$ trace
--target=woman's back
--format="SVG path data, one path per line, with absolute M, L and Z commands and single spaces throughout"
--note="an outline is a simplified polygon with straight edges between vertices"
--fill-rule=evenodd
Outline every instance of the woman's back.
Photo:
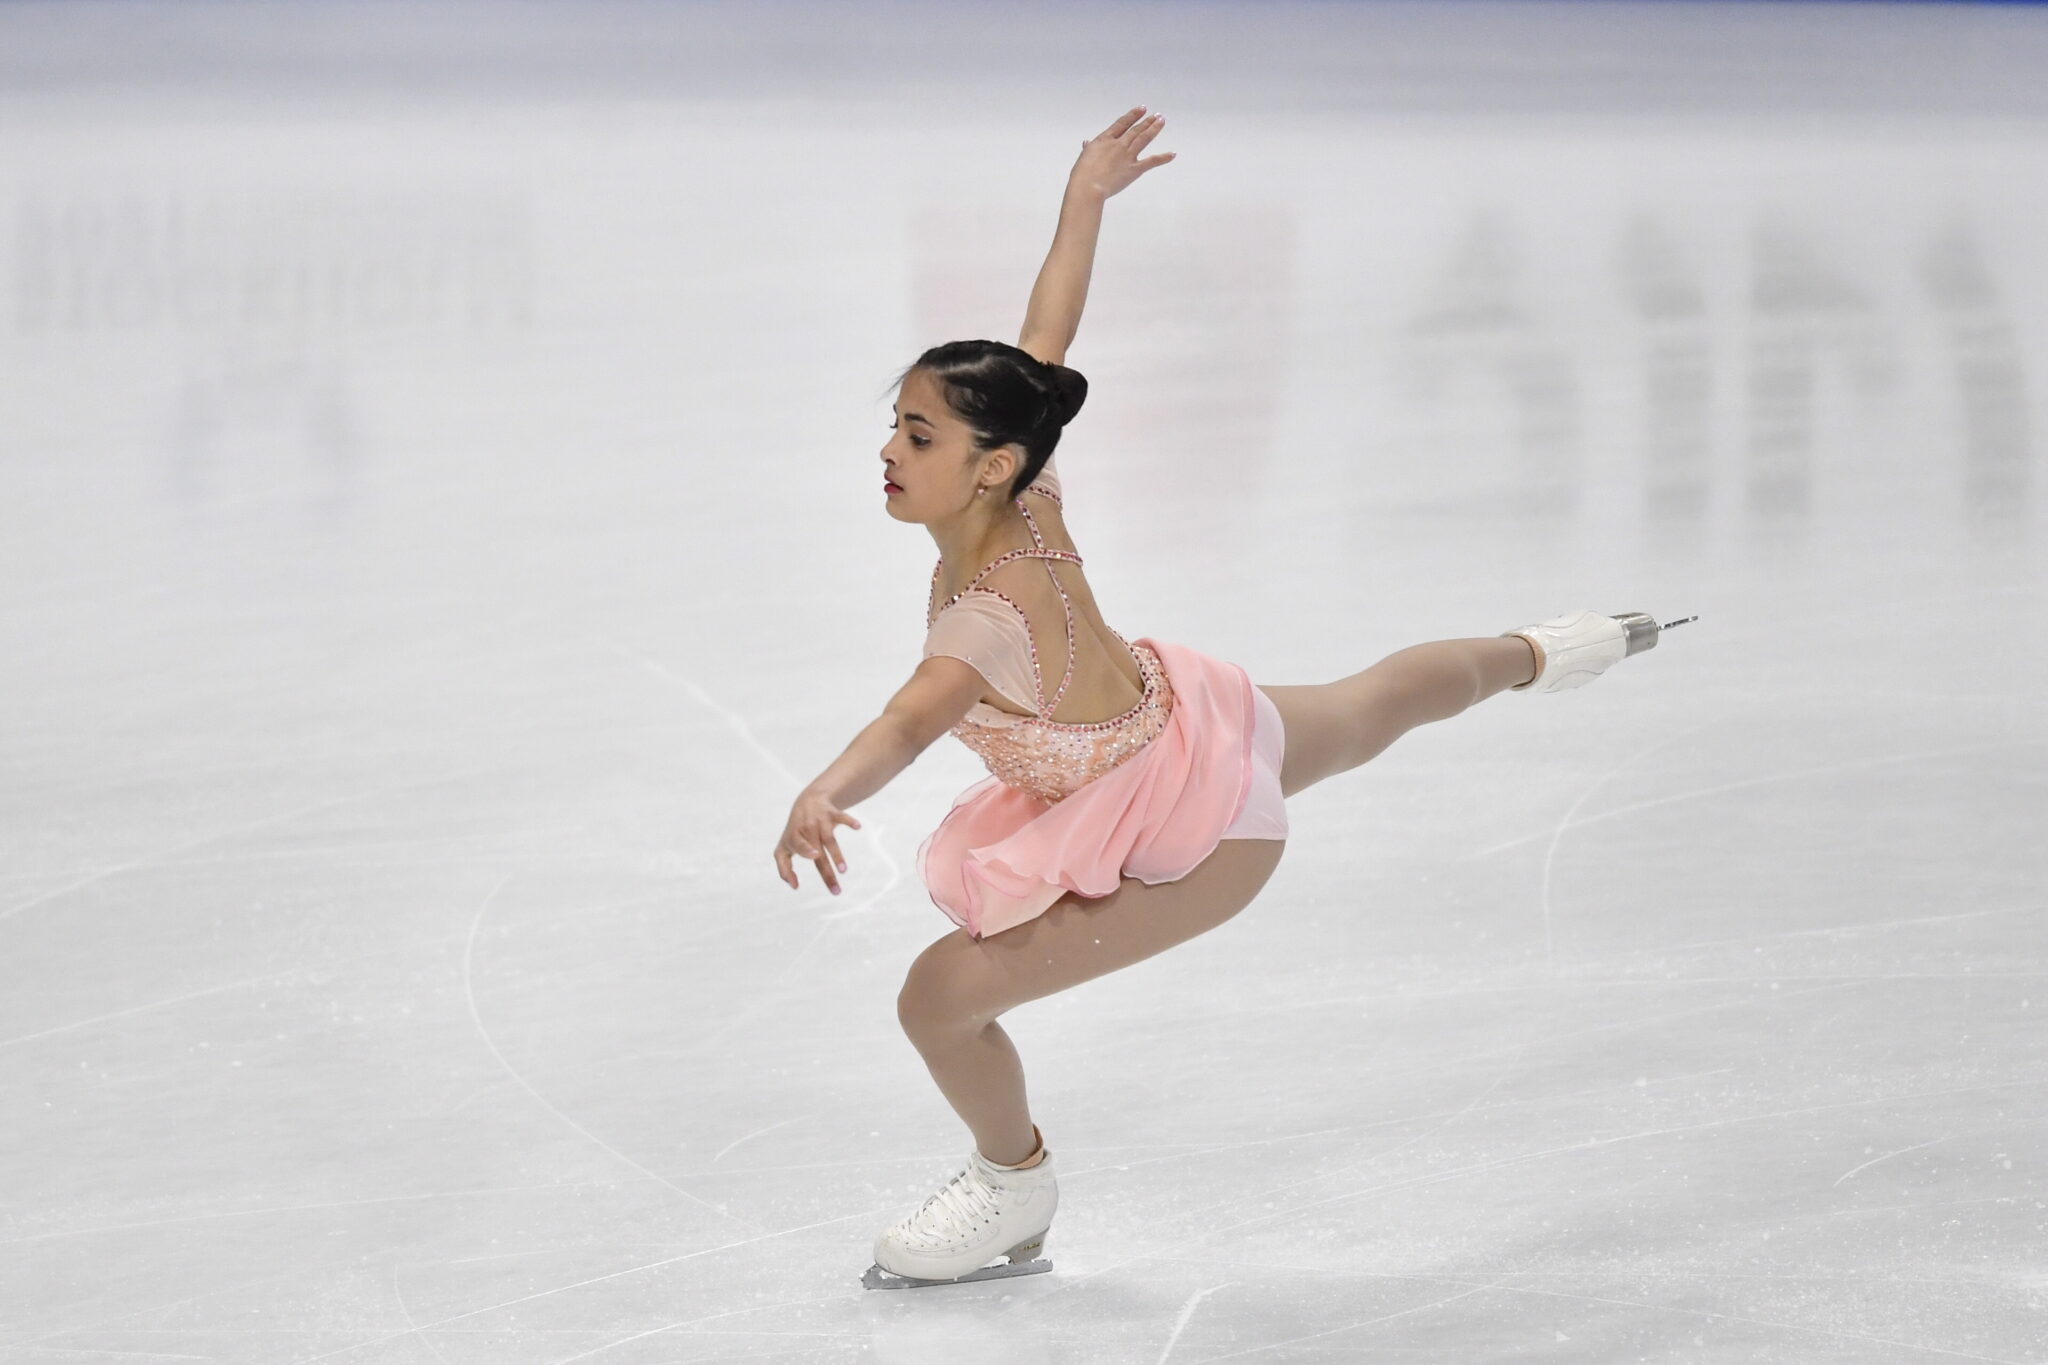
M 927 625 L 971 584 L 1008 600 L 1010 612 L 1027 625 L 1045 717 L 1057 724 L 1095 724 L 1117 719 L 1137 705 L 1144 695 L 1144 678 L 1136 657 L 1102 617 L 1065 524 L 1055 461 L 1051 461 L 1019 498 L 1028 514 L 1020 536 L 987 557 L 992 569 L 985 565 L 937 566 Z M 988 710 L 1012 716 L 1040 717 L 1041 698 L 1009 695 L 991 685 L 970 715 L 986 722 Z M 1006 553 L 1042 549 L 1074 556 L 1073 560 L 1023 555 L 998 564 Z

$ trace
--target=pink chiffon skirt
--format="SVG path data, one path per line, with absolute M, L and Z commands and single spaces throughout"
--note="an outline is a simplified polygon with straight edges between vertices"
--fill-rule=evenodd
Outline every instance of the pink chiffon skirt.
M 1054 803 L 989 777 L 966 790 L 917 852 L 919 871 L 936 906 L 974 938 L 983 938 L 1036 918 L 1066 893 L 1097 899 L 1113 892 L 1125 876 L 1153 885 L 1177 880 L 1198 866 L 1224 837 L 1286 838 L 1287 824 L 1278 781 L 1282 736 L 1278 712 L 1239 666 L 1189 648 L 1140 637 L 1162 662 L 1173 694 L 1173 707 L 1162 732 L 1121 764 Z

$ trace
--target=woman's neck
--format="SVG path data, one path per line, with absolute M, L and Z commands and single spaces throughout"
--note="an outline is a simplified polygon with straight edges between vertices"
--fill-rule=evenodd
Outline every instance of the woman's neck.
M 1020 537 L 1026 545 L 1030 543 L 1023 516 L 1014 503 L 1005 503 L 999 513 L 990 514 L 986 519 L 955 526 L 949 534 L 934 527 L 933 532 L 943 564 L 964 584 L 966 578 L 1009 549 L 1017 548 Z

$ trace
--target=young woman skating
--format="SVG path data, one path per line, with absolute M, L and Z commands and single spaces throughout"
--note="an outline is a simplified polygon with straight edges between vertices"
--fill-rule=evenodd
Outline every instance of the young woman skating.
M 1283 798 L 1368 761 L 1413 727 L 1448 718 L 1503 690 L 1552 691 L 1581 685 L 1659 637 L 1651 617 L 1577 612 L 1489 638 L 1443 640 L 1409 646 L 1350 676 L 1320 685 L 1255 686 L 1240 666 L 1162 639 L 1126 639 L 1102 618 L 1064 521 L 1053 450 L 1087 395 L 1087 381 L 1063 363 L 1082 313 L 1105 201 L 1174 155 L 1140 156 L 1164 124 L 1140 105 L 1085 143 L 1068 179 L 1054 241 L 1033 289 L 1017 344 L 961 340 L 927 349 L 899 378 L 893 434 L 880 453 L 888 515 L 929 529 L 941 554 L 929 590 L 924 660 L 876 718 L 796 800 L 774 854 L 781 879 L 796 888 L 795 858 L 810 859 L 834 895 L 845 866 L 836 827 L 861 827 L 845 810 L 878 792 L 940 736 L 951 733 L 982 757 L 992 775 L 964 792 L 918 851 L 919 872 L 934 901 L 958 927 L 917 957 L 897 999 L 900 1023 L 976 1142 L 962 1170 L 876 1239 L 870 1288 L 951 1283 L 1050 1269 L 1039 1255 L 1058 1201 L 1053 1160 L 1029 1111 L 1021 1059 L 997 1019 L 1009 1010 L 1143 960 L 1227 922 L 1254 897 L 1278 865 L 1289 829 Z

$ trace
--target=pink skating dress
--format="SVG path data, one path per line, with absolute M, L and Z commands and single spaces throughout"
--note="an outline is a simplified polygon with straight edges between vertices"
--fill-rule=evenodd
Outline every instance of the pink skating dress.
M 1124 876 L 1155 884 L 1186 876 L 1225 837 L 1285 838 L 1287 827 L 1278 784 L 1279 716 L 1238 665 L 1151 637 L 1125 641 L 1145 683 L 1141 699 L 1123 715 L 1091 725 L 1050 720 L 1073 676 L 1074 609 L 1050 562 L 1045 564 L 1066 613 L 1067 669 L 1050 701 L 1046 699 L 1028 616 L 1009 596 L 980 584 L 994 569 L 1020 558 L 1082 562 L 1080 556 L 1047 547 L 1024 497 L 1039 492 L 1059 503 L 1059 481 L 1051 463 L 1017 501 L 1036 545 L 997 557 L 945 605 L 935 602 L 941 563 L 934 570 L 923 654 L 959 657 L 977 668 L 996 692 L 1036 714 L 1017 716 L 977 700 L 951 732 L 980 756 L 992 775 L 966 790 L 917 852 L 919 869 L 933 902 L 977 940 L 1034 919 L 1066 893 L 1093 898 L 1109 895 Z

